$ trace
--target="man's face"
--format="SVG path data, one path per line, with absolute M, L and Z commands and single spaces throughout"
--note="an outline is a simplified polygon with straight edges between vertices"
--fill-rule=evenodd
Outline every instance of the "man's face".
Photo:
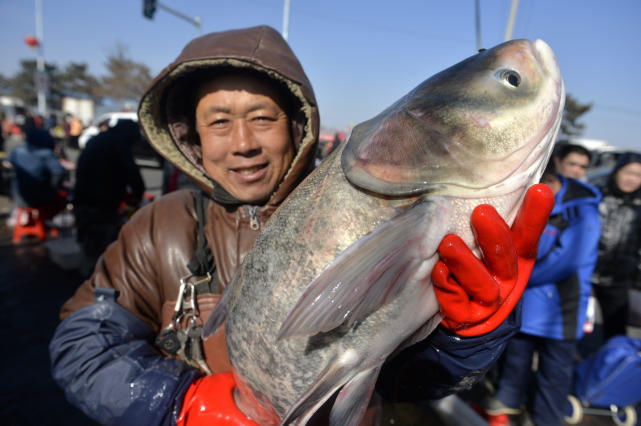
M 633 192 L 637 190 L 641 187 L 641 163 L 629 163 L 618 170 L 615 176 L 615 181 L 618 187 L 622 192 L 629 193 Z
M 558 157 L 554 157 L 556 168 L 558 173 L 565 177 L 577 179 L 581 179 L 585 174 L 589 164 L 589 157 L 583 154 L 575 152 L 568 153 L 561 161 Z
M 235 198 L 243 202 L 256 204 L 266 201 L 273 192 L 289 168 L 294 156 L 294 147 L 283 102 L 276 89 L 265 82 L 246 75 L 221 77 L 201 87 L 196 108 L 196 126 L 201 139 L 203 165 L 208 174 Z

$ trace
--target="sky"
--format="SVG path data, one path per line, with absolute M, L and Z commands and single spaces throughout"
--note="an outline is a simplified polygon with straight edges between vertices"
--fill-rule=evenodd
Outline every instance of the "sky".
M 322 127 L 342 130 L 373 117 L 428 77 L 474 54 L 477 48 L 474 0 L 400 0 L 395 2 L 370 0 L 291 0 L 288 39 L 312 83 L 319 106 Z M 641 0 L 519 0 L 511 38 L 543 39 L 551 46 L 557 57 L 567 92 L 582 103 L 591 103 L 594 107 L 579 121 L 586 125 L 583 137 L 604 140 L 617 147 L 641 149 Z M 142 15 L 143 0 L 41 0 L 43 17 L 43 49 L 46 62 L 63 67 L 72 61 L 89 64 L 89 73 L 99 76 L 104 75 L 106 58 L 119 43 L 126 45 L 129 58 L 147 64 L 154 76 L 175 59 L 185 45 L 199 33 L 193 24 L 159 8 L 151 21 Z M 201 34 L 264 24 L 283 30 L 283 0 L 162 0 L 161 3 L 190 17 L 201 17 Z M 35 35 L 35 0 L 0 0 L 0 74 L 10 78 L 18 69 L 20 59 L 34 59 L 35 55 L 24 42 L 24 36 Z M 479 0 L 481 45 L 490 48 L 504 41 L 512 0 Z

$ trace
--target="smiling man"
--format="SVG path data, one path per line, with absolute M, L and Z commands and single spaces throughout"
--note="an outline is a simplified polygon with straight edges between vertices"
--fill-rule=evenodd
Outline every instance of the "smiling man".
M 286 102 L 281 94 L 262 75 L 249 72 L 228 75 L 220 75 L 212 81 L 206 80 L 198 92 L 198 101 L 196 107 L 196 127 L 201 140 L 203 166 L 211 178 L 225 188 L 233 197 L 248 203 L 260 203 L 265 202 L 286 172 L 294 156 L 294 145 L 291 136 Z
M 235 424 L 254 424 L 234 406 L 232 391 L 234 384 L 223 329 L 203 342 L 200 329 L 269 218 L 313 168 L 319 135 L 319 116 L 313 89 L 300 63 L 283 38 L 272 28 L 263 26 L 208 34 L 191 41 L 172 64 L 163 70 L 140 100 L 139 121 L 152 146 L 197 184 L 203 191 L 173 191 L 138 211 L 123 228 L 116 242 L 105 250 L 93 274 L 62 308 L 60 322 L 50 346 L 53 375 L 72 403 L 100 423 L 125 425 L 186 424 L 213 424 L 212 418 L 235 418 Z M 435 288 L 445 320 L 453 313 L 462 318 L 473 318 L 462 325 L 474 325 L 487 319 L 470 307 L 468 289 L 496 291 L 497 279 L 511 282 L 510 288 L 530 277 L 528 268 L 516 270 L 517 257 L 531 255 L 548 215 L 536 191 L 525 199 L 521 225 L 511 231 L 496 212 L 475 222 L 480 245 L 490 248 L 484 265 L 461 243 L 453 242 L 442 268 L 443 290 Z M 506 341 L 519 327 L 514 314 L 503 322 L 482 328 L 484 335 L 466 338 L 456 335 L 456 327 L 441 326 L 416 351 L 430 366 L 430 375 L 415 386 L 433 398 L 474 383 L 498 357 Z

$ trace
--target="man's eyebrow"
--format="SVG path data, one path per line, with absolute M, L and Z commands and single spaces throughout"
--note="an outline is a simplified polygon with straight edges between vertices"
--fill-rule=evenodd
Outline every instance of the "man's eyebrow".
M 255 110 L 266 109 L 275 110 L 274 106 L 264 102 L 257 102 L 257 103 L 250 105 L 248 109 L 246 111 L 247 113 L 257 111 Z
M 267 109 L 274 110 L 275 108 L 271 105 L 267 103 L 263 102 L 258 102 L 251 105 L 245 110 L 245 113 L 248 113 L 263 109 Z M 231 108 L 224 106 L 212 105 L 207 108 L 207 113 L 231 113 Z
M 209 113 L 230 113 L 231 111 L 228 107 L 213 105 L 211 106 L 209 106 L 206 112 Z

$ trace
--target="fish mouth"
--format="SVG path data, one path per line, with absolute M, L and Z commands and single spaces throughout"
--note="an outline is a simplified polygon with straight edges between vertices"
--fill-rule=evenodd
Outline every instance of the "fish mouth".
M 536 39 L 535 41 L 531 43 L 533 52 L 539 64 L 546 70 L 548 74 L 553 75 L 554 80 L 560 80 L 560 74 L 557 61 L 555 56 L 550 46 L 544 41 L 540 39 Z

